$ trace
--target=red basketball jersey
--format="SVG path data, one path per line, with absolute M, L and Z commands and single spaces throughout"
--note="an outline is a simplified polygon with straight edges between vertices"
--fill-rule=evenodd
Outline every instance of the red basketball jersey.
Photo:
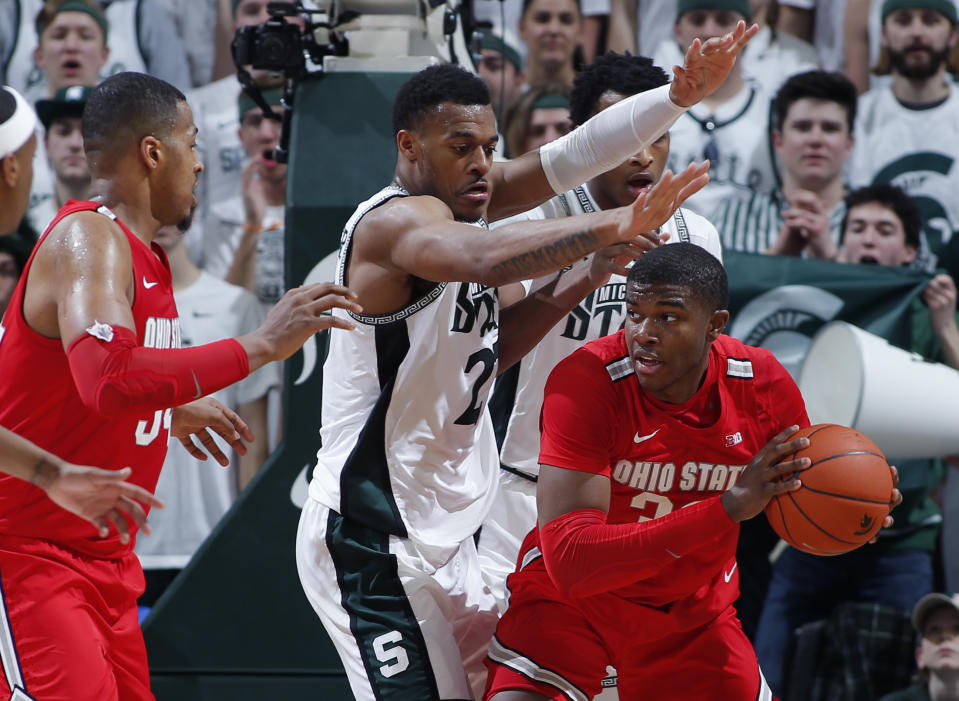
M 134 468 L 130 481 L 153 491 L 166 454 L 171 412 L 167 410 L 105 418 L 83 404 L 76 389 L 61 340 L 44 337 L 32 330 L 24 320 L 22 309 L 24 292 L 36 248 L 29 260 L 10 301 L 0 331 L 0 424 L 68 461 L 107 469 Z M 158 245 L 146 246 L 107 208 L 95 202 L 71 200 L 61 209 L 36 246 L 41 247 L 49 230 L 63 218 L 80 211 L 95 211 L 115 221 L 126 235 L 131 249 L 135 287 L 135 300 L 132 309 L 138 345 L 169 349 L 180 345 L 179 321 L 173 296 L 171 273 L 165 253 Z M 20 479 L 0 474 L 0 534 L 49 540 L 93 556 L 116 557 L 132 550 L 134 544 L 122 545 L 116 535 L 101 540 L 92 525 L 57 506 L 40 489 Z
M 720 336 L 711 346 L 706 380 L 694 396 L 682 406 L 656 401 L 640 388 L 622 331 L 587 344 L 555 367 L 546 386 L 542 417 L 540 463 L 604 475 L 610 479 L 611 495 L 607 523 L 636 523 L 662 518 L 690 504 L 717 497 L 732 486 L 752 457 L 775 435 L 790 424 L 809 425 L 800 391 L 790 376 L 769 351 L 745 345 L 729 336 Z M 732 580 L 739 526 L 730 521 L 728 530 L 701 533 L 699 547 L 660 570 L 656 575 L 617 591 L 619 596 L 652 606 L 664 606 L 690 595 L 708 596 L 702 589 L 724 571 L 726 584 Z M 734 600 L 738 587 L 725 586 L 721 601 L 714 602 L 717 611 Z M 692 544 L 677 543 L 677 553 Z

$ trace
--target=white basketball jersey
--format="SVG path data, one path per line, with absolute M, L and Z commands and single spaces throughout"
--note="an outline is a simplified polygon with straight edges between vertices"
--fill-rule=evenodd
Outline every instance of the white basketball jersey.
M 153 510 L 149 516 L 153 534 L 138 536 L 136 551 L 144 568 L 182 568 L 232 504 L 237 494 L 236 454 L 216 435 L 218 444 L 233 463 L 227 468 L 198 461 L 176 440 L 171 440 L 155 492 L 165 503 L 165 508 Z M 249 333 L 258 327 L 263 317 L 259 303 L 247 290 L 203 273 L 192 286 L 174 293 L 180 321 L 182 343 L 184 347 L 201 345 Z M 280 384 L 279 363 L 269 363 L 242 380 L 210 395 L 232 409 L 265 396 L 270 388 Z M 257 436 L 257 440 L 266 440 L 266 436 Z
M 312 498 L 347 518 L 380 531 L 411 539 L 428 558 L 447 559 L 451 550 L 475 533 L 485 518 L 494 497 L 498 465 L 495 440 L 486 400 L 497 372 L 498 299 L 496 290 L 477 283 L 423 281 L 423 290 L 403 308 L 386 315 L 355 315 L 336 308 L 332 314 L 348 318 L 358 327 L 352 331 L 331 329 L 329 354 L 323 369 L 322 444 L 309 491 Z M 346 274 L 355 228 L 365 214 L 395 197 L 408 196 L 405 190 L 391 185 L 358 206 L 343 231 L 336 281 L 348 285 Z
M 704 188 L 690 197 L 684 205 L 705 217 L 711 216 L 721 202 L 728 198 L 746 196 L 751 192 L 769 190 L 777 186 L 767 128 L 770 101 L 768 95 L 755 84 L 748 82 L 739 93 L 713 112 L 702 103 L 694 105 L 676 121 L 670 130 L 671 140 L 668 167 L 675 172 L 679 172 L 692 162 L 701 162 L 707 157 L 711 159 L 710 181 Z
M 880 183 L 890 183 L 899 186 L 913 197 L 922 214 L 924 238 L 917 263 L 930 268 L 934 259 L 932 253 L 939 251 L 959 226 L 959 162 L 959 92 L 952 88 L 946 101 L 935 107 L 919 110 L 906 108 L 895 98 L 890 87 L 880 87 L 869 91 L 859 97 L 854 146 L 850 161 L 849 178 L 851 187 Z
M 502 434 L 505 420 L 505 435 L 501 449 L 501 461 L 504 466 L 531 475 L 538 475 L 539 437 L 539 420 L 546 380 L 557 363 L 587 342 L 618 331 L 625 321 L 626 277 L 614 274 L 607 283 L 590 294 L 549 331 L 530 353 L 503 374 L 498 381 L 490 404 L 498 432 Z M 690 210 L 680 209 L 660 230 L 669 234 L 668 243 L 687 241 L 703 247 L 721 261 L 722 257 L 720 238 L 712 224 Z M 580 214 L 600 210 L 586 186 L 580 186 L 522 215 L 498 222 L 496 226 L 525 219 L 547 219 Z M 536 291 L 567 272 L 563 271 L 534 280 L 531 289 Z M 590 256 L 576 265 L 589 265 Z

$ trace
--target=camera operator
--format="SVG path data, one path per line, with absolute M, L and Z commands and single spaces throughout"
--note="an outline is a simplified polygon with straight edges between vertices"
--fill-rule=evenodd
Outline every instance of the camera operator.
M 248 159 L 239 138 L 240 123 L 237 107 L 237 96 L 243 87 L 234 73 L 219 80 L 191 91 L 187 95 L 198 129 L 197 146 L 205 166 L 199 182 L 197 196 L 200 203 L 191 228 L 187 235 L 186 244 L 192 260 L 200 267 L 218 278 L 226 278 L 233 261 L 234 248 L 224 255 L 224 241 L 217 238 L 216 223 L 212 211 L 218 204 L 240 195 L 242 187 L 242 173 Z M 234 34 L 242 28 L 262 26 L 271 18 L 267 11 L 268 0 L 231 0 Z M 247 66 L 255 83 L 261 87 L 280 86 L 283 75 Z M 301 16 L 293 15 L 284 18 L 301 32 L 305 25 Z

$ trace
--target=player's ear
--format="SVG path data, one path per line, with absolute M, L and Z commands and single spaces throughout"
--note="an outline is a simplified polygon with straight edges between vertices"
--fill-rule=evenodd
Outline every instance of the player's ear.
M 409 130 L 402 129 L 397 132 L 396 137 L 397 148 L 400 156 L 411 162 L 418 160 L 418 153 L 417 140 Z
M 11 154 L 0 159 L 0 178 L 5 186 L 11 190 L 15 187 L 19 179 L 20 165 L 17 161 L 15 154 Z
M 710 341 L 714 341 L 722 332 L 728 322 L 730 315 L 728 310 L 723 309 L 714 311 L 710 318 L 707 334 Z
M 147 167 L 152 170 L 158 167 L 160 159 L 161 144 L 157 138 L 151 134 L 141 139 L 139 153 L 141 159 Z

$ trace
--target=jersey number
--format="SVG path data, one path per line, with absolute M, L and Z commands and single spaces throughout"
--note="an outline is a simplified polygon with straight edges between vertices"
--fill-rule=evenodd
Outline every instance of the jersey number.
M 402 640 L 402 634 L 396 630 L 377 636 L 372 642 L 375 655 L 378 661 L 385 663 L 378 670 L 384 677 L 389 678 L 405 671 L 409 666 L 409 659 L 405 649 L 396 645 Z
M 645 512 L 638 517 L 637 522 L 643 522 L 662 517 L 672 512 L 674 507 L 672 500 L 665 496 L 660 494 L 648 492 L 643 492 L 634 496 L 630 503 L 631 507 Z M 684 508 L 700 502 L 694 501 L 682 506 Z M 647 515 L 652 508 L 653 512 L 652 515 Z
M 148 422 L 145 420 L 138 421 L 135 433 L 135 441 L 138 446 L 145 446 L 149 445 L 158 437 L 161 427 L 166 430 L 170 430 L 172 418 L 172 409 L 168 408 L 155 411 L 148 429 Z
M 458 425 L 472 425 L 476 424 L 482 413 L 484 405 L 479 399 L 480 389 L 493 373 L 498 357 L 498 342 L 493 344 L 492 348 L 482 348 L 469 356 L 464 372 L 468 374 L 476 364 L 483 363 L 483 368 L 473 385 L 470 406 L 454 422 Z

